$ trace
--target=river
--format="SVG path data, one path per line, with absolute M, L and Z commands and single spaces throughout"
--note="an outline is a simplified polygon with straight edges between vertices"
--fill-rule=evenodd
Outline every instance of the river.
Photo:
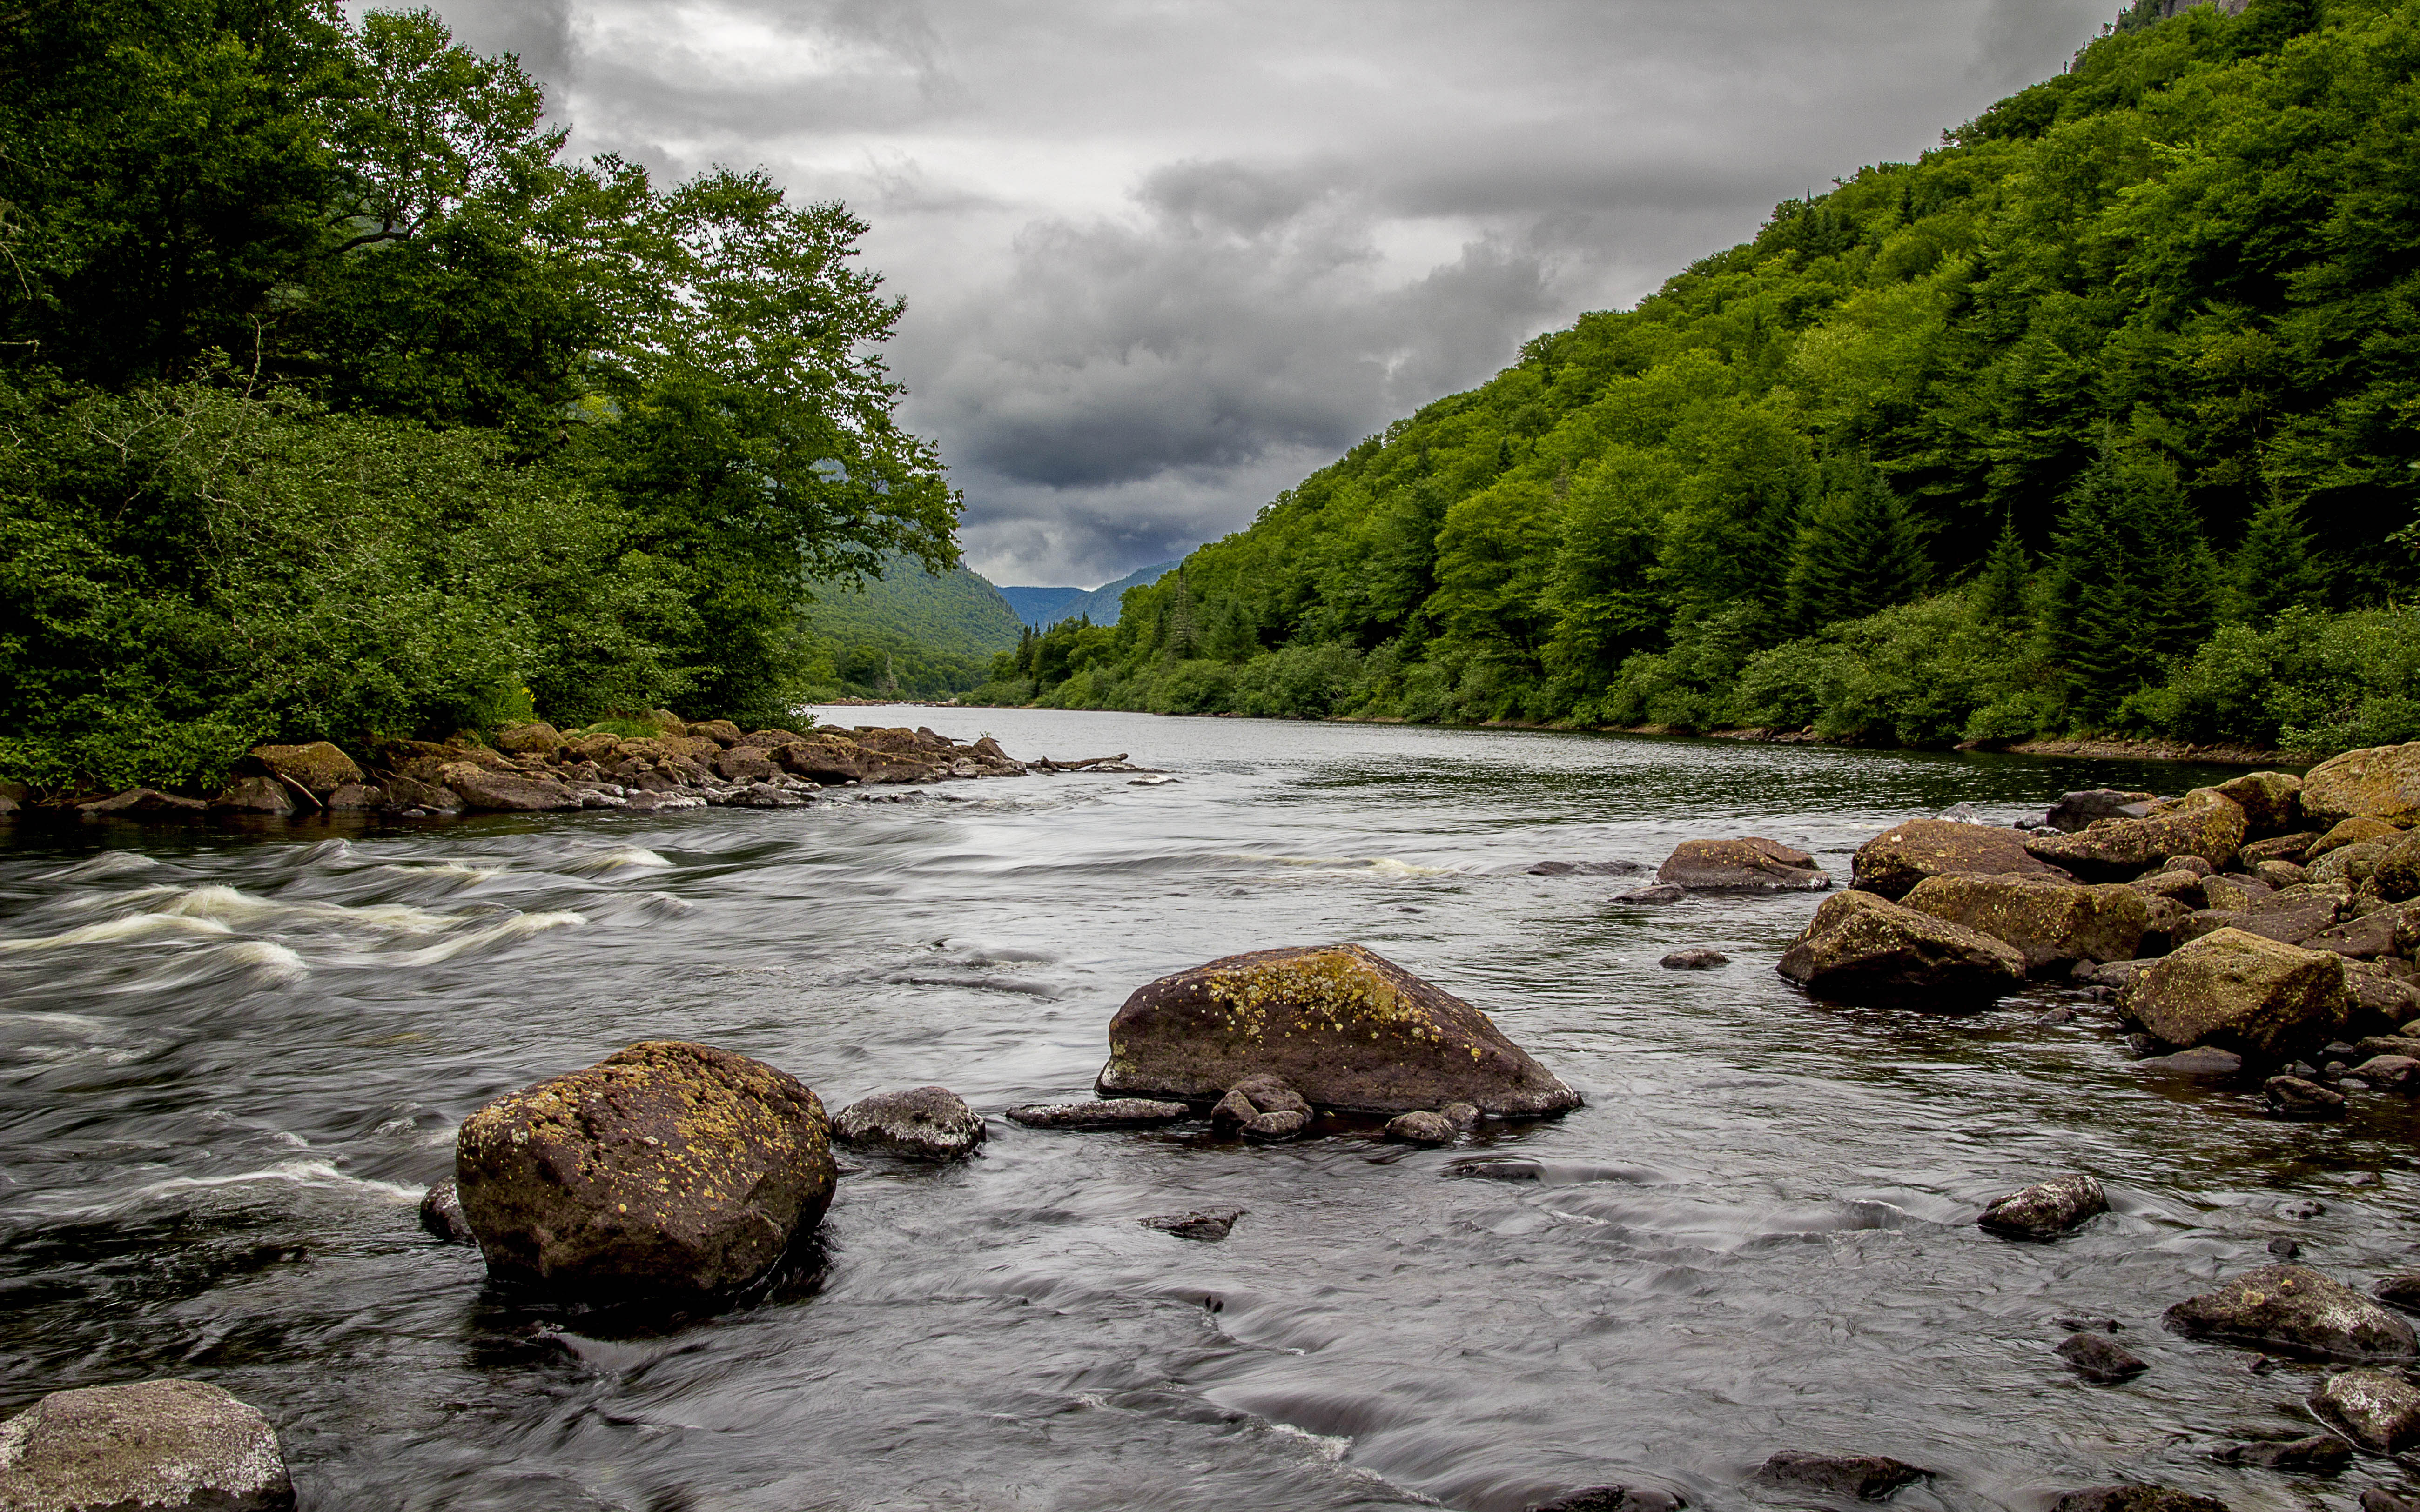
M 2332 1483 L 2211 1462 L 2229 1435 L 2305 1433 L 2309 1367 L 2250 1374 L 2248 1353 L 2164 1335 L 2159 1311 L 2297 1239 L 2310 1262 L 2359 1286 L 2407 1262 L 2414 1196 L 2411 1120 L 2375 1097 L 2341 1126 L 2273 1122 L 2247 1095 L 2139 1073 L 2104 1022 L 2036 1023 L 2068 995 L 2048 987 L 1969 1017 L 1820 1006 L 1771 969 L 1816 903 L 1807 895 L 1613 906 L 1621 876 L 1528 872 L 1538 861 L 1655 863 L 1682 838 L 1755 833 L 1813 851 L 1844 881 L 1853 847 L 1888 824 L 1964 802 L 2003 822 L 2096 782 L 2176 790 L 2214 775 L 2181 767 L 1566 734 L 985 710 L 833 710 L 1065 759 L 1124 752 L 1179 779 L 1153 787 L 1101 774 L 952 783 L 888 802 L 262 832 L 23 827 L 0 856 L 0 1412 L 57 1388 L 172 1374 L 215 1381 L 277 1424 L 306 1508 L 796 1512 L 799 1509 L 1509 1509 L 1590 1483 L 1661 1489 L 1710 1508 L 1798 1502 L 1746 1483 L 1776 1449 L 1886 1453 L 1938 1472 L 1894 1505 L 2037 1512 L 2049 1490 L 2150 1479 L 2254 1507 L 2340 1506 L 2392 1466 L 2368 1458 Z M 453 1129 L 485 1100 L 647 1038 L 696 1039 L 761 1057 L 808 1081 L 832 1109 L 871 1092 L 939 1081 L 992 1119 L 981 1159 L 929 1172 L 853 1158 L 824 1227 L 824 1267 L 759 1306 L 675 1325 L 599 1329 L 487 1292 L 477 1257 L 422 1235 L 413 1203 L 450 1165 Z M 1342 1135 L 1266 1148 L 1211 1141 L 1200 1125 L 1152 1133 L 1029 1132 L 997 1117 L 1013 1103 L 1089 1095 L 1111 1012 L 1136 985 L 1215 955 L 1349 938 L 1474 1001 L 1588 1101 L 1571 1116 L 1429 1151 Z M 2056 1245 L 2000 1242 L 1971 1222 L 1989 1197 L 2071 1168 L 2099 1174 L 2117 1211 Z M 2110 1316 L 2152 1369 L 2127 1386 L 2086 1385 L 2052 1354 L 2071 1315 Z M 1138 1225 L 1144 1215 L 1221 1203 L 1248 1210 L 1224 1243 L 1190 1242 Z M 1658 967 L 1681 945 L 1715 945 L 1733 964 L 1703 974 Z

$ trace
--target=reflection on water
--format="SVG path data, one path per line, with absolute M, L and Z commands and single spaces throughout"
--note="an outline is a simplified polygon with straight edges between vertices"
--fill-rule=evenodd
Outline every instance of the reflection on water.
M 2207 774 L 2156 767 L 1543 734 L 938 709 L 865 712 L 1066 760 L 1121 750 L 1182 780 L 1147 788 L 1104 774 L 948 785 L 904 803 L 490 821 L 347 833 L 24 832 L 0 857 L 0 1411 L 60 1386 L 176 1373 L 222 1382 L 278 1422 L 308 1507 L 380 1508 L 1501 1508 L 1606 1481 L 1665 1488 L 1706 1507 L 1754 1504 L 1745 1472 L 1777 1448 L 1887 1453 L 1942 1473 L 1896 1505 L 2038 1509 L 2042 1491 L 2128 1477 L 2192 1487 L 2245 1507 L 2318 1504 L 2309 1481 L 2207 1460 L 2227 1435 L 2298 1427 L 2307 1372 L 2249 1375 L 2242 1354 L 2163 1335 L 2158 1311 L 2291 1234 L 2312 1262 L 2361 1284 L 2406 1260 L 2412 1127 L 2397 1103 L 2332 1128 L 2269 1122 L 2240 1094 L 2138 1074 L 2097 1019 L 2037 1026 L 2052 988 L 1968 1018 L 1813 1005 L 1769 969 L 1817 899 L 1697 900 L 1660 909 L 1606 903 L 1683 837 L 1754 832 L 1816 852 L 1834 871 L 1879 826 L 1962 802 L 2005 819 L 2093 782 L 2176 789 Z M 695 1038 L 764 1057 L 811 1082 L 829 1103 L 938 1080 L 984 1110 L 1088 1094 L 1109 1013 L 1134 985 L 1208 957 L 1282 943 L 1357 939 L 1472 1000 L 1590 1101 L 1567 1119 L 1415 1152 L 1358 1135 L 1260 1149 L 1173 1132 L 1046 1134 L 995 1120 L 982 1159 L 941 1172 L 868 1165 L 842 1181 L 815 1270 L 755 1306 L 715 1319 L 607 1331 L 484 1294 L 474 1256 L 426 1241 L 411 1212 L 464 1115 L 489 1097 L 646 1037 Z M 2117 1211 L 2060 1245 L 2011 1245 L 1971 1227 L 1987 1197 L 2068 1168 L 2099 1173 Z M 2051 1352 L 2076 1314 L 2114 1316 L 2152 1370 L 2126 1387 L 2085 1386 Z M 1137 1225 L 1138 1216 L 1217 1205 L 1247 1210 L 1224 1243 L 1189 1242 Z M 1676 974 L 1656 962 L 1678 945 L 1719 947 L 1730 967 Z M 2324 1492 L 2342 1504 L 2379 1471 L 2367 1460 Z

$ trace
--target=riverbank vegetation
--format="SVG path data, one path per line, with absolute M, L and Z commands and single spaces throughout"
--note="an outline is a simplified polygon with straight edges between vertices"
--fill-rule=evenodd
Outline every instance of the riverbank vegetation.
M 1998 102 L 1918 162 L 1868 167 L 1814 199 L 1783 203 L 1754 240 L 1695 263 L 1630 312 L 1595 314 L 1533 342 L 1494 380 L 1401 420 L 1271 502 L 1249 529 L 1196 551 L 1178 572 L 1128 594 L 1117 627 L 1063 625 L 999 659 L 976 701 L 1190 712 L 1808 730 L 1831 739 L 1931 745 L 2105 732 L 2322 751 L 2420 737 L 2420 183 L 2409 167 L 2420 106 L 2420 5 L 2372 0 L 2255 0 L 2236 18 L 2204 6 L 2162 22 L 2145 0 L 2055 78 Z
M 0 44 L 0 776 L 48 786 L 208 786 L 253 744 L 328 738 L 358 749 L 381 737 L 489 729 L 542 709 L 566 725 L 668 704 L 771 725 L 833 659 L 800 622 L 808 584 L 875 576 L 891 560 L 951 568 L 958 502 L 930 448 L 893 423 L 899 391 L 877 355 L 902 311 L 852 259 L 863 226 L 836 203 L 795 207 L 764 176 L 716 170 L 668 187 L 623 161 L 570 162 L 518 63 L 463 50 L 430 12 L 371 13 L 357 23 L 322 0 L 100 0 L 23 10 Z

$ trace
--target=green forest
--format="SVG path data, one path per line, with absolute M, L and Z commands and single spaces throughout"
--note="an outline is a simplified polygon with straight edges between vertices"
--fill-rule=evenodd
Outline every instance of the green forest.
M 982 701 L 1182 712 L 1801 732 L 1847 742 L 1934 746 L 2100 733 L 2315 751 L 2420 737 L 2420 2 L 2255 0 L 2236 18 L 2202 6 L 2164 21 L 2142 0 L 2055 77 L 1996 103 L 1915 162 L 1869 166 L 1812 199 L 1780 204 L 1754 240 L 1698 261 L 1628 312 L 1593 314 L 1530 342 L 1495 379 L 1400 420 L 1265 506 L 1250 528 L 1195 551 L 1178 572 L 1127 594 L 1116 627 L 1064 624 L 998 659 Z
M 1024 628 L 1006 597 L 987 579 L 963 566 L 936 575 L 910 559 L 883 562 L 881 576 L 855 583 L 814 583 L 803 618 L 816 649 L 801 702 L 818 702 L 845 697 L 945 700 L 984 684 L 996 653 L 1017 644 Z
M 0 771 L 44 789 L 209 785 L 256 742 L 477 733 L 538 711 L 564 725 L 659 706 L 775 724 L 835 663 L 801 617 L 813 584 L 847 584 L 900 561 L 950 570 L 960 503 L 931 448 L 894 423 L 899 390 L 878 355 L 902 311 L 852 259 L 864 227 L 837 204 L 793 205 L 764 176 L 716 170 L 667 187 L 627 161 L 567 162 L 536 85 L 510 59 L 464 50 L 428 11 L 348 17 L 332 0 L 82 0 L 21 8 L 0 30 Z

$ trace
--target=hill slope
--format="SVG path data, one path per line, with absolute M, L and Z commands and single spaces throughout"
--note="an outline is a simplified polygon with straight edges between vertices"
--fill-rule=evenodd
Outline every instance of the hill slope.
M 954 656 L 985 656 L 1016 645 L 1023 625 L 998 588 L 964 566 L 938 576 L 908 561 L 892 561 L 883 578 L 867 580 L 861 592 L 835 584 L 818 584 L 805 617 L 818 638 L 836 643 L 856 640 L 894 641 Z
M 1683 726 L 1810 727 L 1834 738 L 1927 744 L 2106 729 L 2315 748 L 2420 735 L 2420 617 L 2385 607 L 2420 586 L 2420 179 L 2408 169 L 2420 114 L 2420 2 L 2252 0 L 2240 16 L 2143 0 L 2067 72 L 2001 101 L 1916 163 L 1867 167 L 1810 202 L 1784 202 L 1754 240 L 1699 261 L 1637 306 L 1537 338 L 1493 381 L 1403 419 L 1273 501 L 1250 529 L 1192 553 L 1181 573 L 1144 589 L 1114 632 L 1053 630 L 986 694 L 1113 707 Z

